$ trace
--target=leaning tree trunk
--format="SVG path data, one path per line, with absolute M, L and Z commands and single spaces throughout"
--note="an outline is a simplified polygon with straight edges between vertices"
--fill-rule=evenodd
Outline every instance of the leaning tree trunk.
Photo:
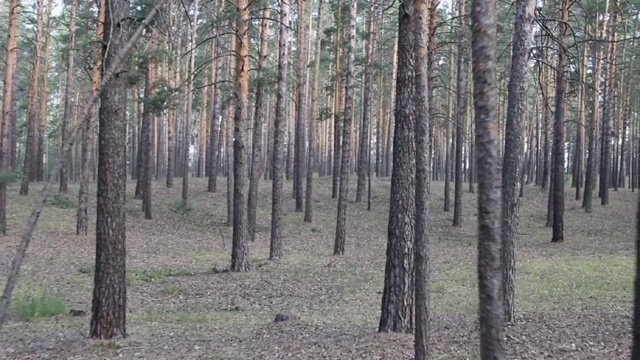
M 126 104 L 126 76 L 116 76 L 102 92 L 99 113 L 98 177 L 96 235 L 96 258 L 90 333 L 90 337 L 109 339 L 116 337 L 126 337 L 126 257 L 125 208 L 126 178 L 126 115 L 123 104 Z M 106 0 L 105 7 L 104 40 L 103 44 L 104 68 L 109 69 L 117 62 L 117 56 L 125 46 L 129 35 L 129 0 Z
M 410 16 L 401 5 L 399 13 L 398 40 L 398 60 L 395 113 L 395 126 L 393 140 L 393 164 L 392 171 L 385 276 L 379 327 L 379 332 L 400 332 L 411 333 L 414 329 L 413 307 L 414 301 L 414 245 L 415 195 L 415 117 L 414 106 L 413 35 L 413 30 L 410 25 Z

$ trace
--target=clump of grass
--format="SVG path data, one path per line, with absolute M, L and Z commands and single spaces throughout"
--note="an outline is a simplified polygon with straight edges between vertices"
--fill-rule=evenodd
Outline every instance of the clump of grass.
M 30 292 L 19 294 L 14 298 L 13 305 L 20 319 L 26 321 L 37 318 L 51 317 L 67 313 L 65 300 L 57 294 L 51 293 L 45 290 L 41 287 L 38 287 Z
M 316 227 L 312 227 L 311 230 L 312 233 L 320 233 L 321 231 L 320 229 Z
M 178 296 L 185 295 L 188 291 L 183 287 L 176 285 L 171 284 L 162 288 L 162 293 L 169 296 Z
M 134 285 L 139 284 L 143 282 L 157 282 L 167 277 L 188 276 L 194 275 L 194 273 L 190 271 L 185 269 L 166 267 L 150 269 L 133 270 L 129 272 L 127 278 L 127 285 Z
M 83 274 L 94 274 L 95 272 L 95 264 L 93 263 L 86 263 L 80 267 L 78 271 Z
M 69 197 L 63 195 L 57 194 L 55 195 L 54 195 L 51 201 L 52 205 L 61 209 L 71 209 L 76 207 L 76 203 L 72 201 Z
M 173 211 L 180 214 L 184 214 L 188 213 L 192 211 L 192 209 L 184 200 L 180 200 L 175 203 L 173 207 Z

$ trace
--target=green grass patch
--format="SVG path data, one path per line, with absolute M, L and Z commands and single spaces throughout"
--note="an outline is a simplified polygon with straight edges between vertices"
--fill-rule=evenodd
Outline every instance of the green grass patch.
M 13 300 L 13 306 L 21 320 L 26 321 L 38 318 L 51 317 L 64 314 L 67 312 L 67 307 L 64 298 L 57 294 L 51 293 L 39 286 L 31 291 L 20 293 Z
M 619 256 L 559 256 L 548 258 L 538 258 L 520 261 L 516 270 L 516 306 L 518 311 L 531 312 L 554 312 L 569 308 L 603 308 L 611 305 L 632 304 L 634 262 L 631 257 Z M 439 269 L 435 269 L 431 281 L 432 305 L 436 313 L 455 313 L 472 314 L 477 311 L 477 280 L 475 264 L 453 264 Z
M 86 263 L 79 268 L 78 271 L 83 274 L 94 274 L 95 272 L 95 264 L 93 263 Z
M 178 268 L 164 267 L 159 268 L 151 269 L 142 269 L 129 271 L 127 277 L 127 285 L 136 285 L 145 282 L 157 282 L 168 277 L 187 276 L 191 276 L 195 274 L 192 271 L 184 269 Z
M 172 208 L 172 211 L 176 213 L 184 215 L 192 211 L 193 210 L 184 200 L 180 200 L 176 202 L 175 202 Z
M 176 285 L 170 284 L 165 286 L 161 290 L 163 294 L 170 296 L 181 296 L 186 294 L 187 292 L 186 288 Z
M 51 205 L 61 209 L 71 209 L 76 207 L 76 203 L 73 201 L 68 197 L 64 195 L 58 194 L 57 194 L 52 197 L 51 201 Z

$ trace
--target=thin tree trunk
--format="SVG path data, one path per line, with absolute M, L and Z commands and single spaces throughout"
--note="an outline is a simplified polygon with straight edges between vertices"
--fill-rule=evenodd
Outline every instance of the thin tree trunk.
M 15 121 L 12 103 L 13 90 L 15 78 L 14 73 L 16 69 L 17 61 L 17 44 L 19 24 L 19 12 L 20 4 L 19 0 L 11 0 L 9 12 L 9 24 L 8 28 L 4 83 L 2 103 L 3 109 L 2 120 L 2 124 L 0 132 L 0 170 L 6 177 L 11 168 L 11 149 L 13 129 L 15 125 Z M 7 181 L 0 181 L 0 233 L 5 236 L 7 232 Z
M 90 142 L 92 125 L 89 117 L 82 125 L 81 145 L 82 177 L 78 197 L 78 205 L 76 231 L 76 235 L 88 235 L 88 225 L 89 185 L 91 172 L 90 163 Z M 101 54 L 102 48 L 96 46 L 92 78 L 92 92 L 94 96 L 96 95 L 100 84 L 102 68 Z M 98 18 L 96 33 L 99 39 L 104 36 L 104 26 L 106 6 L 106 0 L 100 0 L 98 11 Z M 74 4 L 78 1 L 74 0 Z M 96 114 L 98 112 L 91 111 Z
M 273 156 L 272 209 L 270 247 L 270 260 L 278 260 L 283 256 L 282 243 L 282 239 L 284 203 L 283 176 L 284 178 L 284 158 L 285 154 L 284 141 L 284 136 L 286 125 L 286 114 L 288 67 L 289 39 L 290 9 L 289 0 L 280 0 L 280 21 L 278 53 L 277 88 L 276 111 L 274 122 L 275 129 L 274 134 Z
M 36 161 L 38 140 L 38 126 L 36 101 L 38 94 L 38 87 L 40 75 L 40 64 L 42 45 L 44 14 L 44 0 L 38 0 L 37 21 L 34 58 L 29 89 L 27 111 L 27 132 L 24 162 L 23 170 L 24 174 L 22 180 L 20 191 L 20 195 L 27 195 L 29 190 L 29 183 L 35 180 L 37 176 L 37 166 Z M 77 7 L 77 0 L 72 3 L 72 17 Z
M 345 100 L 341 154 L 340 181 L 337 212 L 336 233 L 334 247 L 334 255 L 344 255 L 345 250 L 346 230 L 346 210 L 348 198 L 348 185 L 350 169 L 352 133 L 352 128 L 354 113 L 355 91 L 354 87 L 355 67 L 356 37 L 357 7 L 357 0 L 351 0 L 349 16 L 350 20 L 347 53 L 345 96 Z
M 465 64 L 467 60 L 465 58 L 465 46 L 461 37 L 458 43 L 457 78 L 457 88 L 456 86 L 457 98 L 456 129 L 455 152 L 455 173 L 454 196 L 454 204 L 453 227 L 462 227 L 462 205 L 463 160 L 464 134 L 465 130 L 467 102 L 466 89 L 466 73 Z M 465 17 L 465 0 L 458 0 L 459 19 L 458 22 L 461 32 L 467 27 L 463 20 Z
M 518 227 L 518 209 L 519 205 L 518 186 L 520 179 L 521 164 L 523 160 L 525 111 L 527 96 L 527 88 L 528 78 L 527 73 L 528 69 L 527 65 L 534 14 L 534 0 L 517 0 L 516 9 L 512 50 L 511 72 L 509 81 L 506 123 L 504 157 L 502 171 L 502 191 L 501 254 L 503 302 L 505 321 L 513 323 L 515 315 L 515 239 Z M 482 176 L 480 170 L 478 175 Z
M 250 168 L 250 179 L 248 199 L 248 235 L 251 242 L 255 241 L 255 233 L 257 217 L 258 191 L 258 186 L 260 178 L 260 161 L 262 150 L 262 144 L 264 116 L 264 95 L 265 79 L 263 79 L 264 71 L 268 64 L 269 49 L 268 51 L 269 37 L 270 8 L 266 8 L 262 10 L 262 15 L 260 38 L 260 56 L 257 74 L 258 82 L 256 89 L 255 98 L 254 121 L 253 125 L 252 152 Z
M 75 41 L 76 37 L 76 17 L 73 9 L 77 10 L 77 6 L 72 8 L 72 12 L 69 24 L 69 37 L 70 35 L 68 46 L 66 77 L 64 94 L 64 112 L 62 122 L 60 127 L 61 139 L 61 145 L 66 142 L 69 123 L 73 114 L 73 104 L 72 93 L 75 81 L 74 76 L 75 71 L 74 66 Z M 59 176 L 59 193 L 66 194 L 68 191 L 68 176 L 67 174 L 68 166 L 66 165 L 61 168 Z M 67 162 L 70 153 L 62 154 Z
M 552 242 L 562 242 L 564 239 L 564 159 L 565 154 L 564 133 L 564 125 L 566 105 L 566 91 L 567 83 L 565 75 L 568 73 L 567 69 L 568 63 L 565 45 L 567 40 L 570 0 L 562 0 L 562 21 L 560 24 L 560 34 L 558 38 L 558 63 L 557 68 L 560 73 L 557 74 L 556 97 L 554 127 L 554 175 L 553 198 L 553 227 Z
M 311 108 L 311 120 L 309 124 L 308 135 L 309 148 L 307 162 L 307 170 L 305 208 L 304 222 L 311 223 L 313 218 L 313 183 L 314 161 L 316 142 L 316 128 L 319 121 L 319 112 L 318 107 L 319 93 L 321 85 L 320 72 L 320 66 L 322 49 L 321 48 L 323 23 L 323 0 L 318 0 L 318 22 L 317 26 L 315 50 L 316 54 L 314 64 L 314 85 Z M 318 152 L 322 155 L 322 150 Z

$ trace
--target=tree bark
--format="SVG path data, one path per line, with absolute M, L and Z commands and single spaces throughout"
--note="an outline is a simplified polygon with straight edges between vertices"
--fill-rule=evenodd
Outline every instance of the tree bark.
M 284 143 L 284 135 L 286 124 L 286 112 L 288 68 L 289 39 L 290 7 L 289 0 L 280 0 L 280 21 L 278 55 L 277 89 L 276 110 L 274 122 L 274 137 L 272 170 L 273 174 L 272 189 L 272 209 L 270 247 L 270 260 L 278 260 L 283 256 L 282 241 L 284 202 L 283 184 L 285 152 Z
M 297 24 L 297 66 L 296 70 L 297 86 L 296 114 L 294 144 L 294 186 L 295 212 L 302 212 L 304 203 L 303 200 L 304 195 L 303 190 L 304 167 L 305 157 L 305 120 L 307 116 L 306 96 L 307 90 L 307 34 L 305 0 L 297 0 L 298 7 Z
M 415 237 L 414 241 L 415 285 L 415 336 L 414 351 L 416 360 L 426 360 L 430 358 L 431 353 L 429 345 L 430 333 L 430 317 L 429 270 L 430 266 L 428 222 L 429 188 L 431 174 L 430 137 L 430 99 L 432 95 L 430 77 L 434 63 L 429 61 L 431 44 L 435 39 L 435 34 L 431 34 L 430 24 L 428 20 L 437 8 L 437 1 L 413 0 L 413 7 L 410 11 L 411 30 L 414 36 L 414 76 L 415 90 L 414 96 L 415 116 L 415 157 L 416 161 L 415 184 Z
M 344 255 L 345 250 L 346 230 L 346 210 L 348 198 L 348 185 L 350 169 L 351 155 L 352 129 L 354 115 L 355 91 L 354 85 L 355 69 L 356 35 L 357 11 L 357 0 L 351 0 L 349 16 L 350 20 L 349 27 L 349 34 L 347 52 L 346 77 L 345 86 L 345 104 L 343 118 L 343 128 L 341 152 L 340 180 L 337 212 L 336 231 L 334 246 L 334 255 Z
M 504 358 L 503 339 L 503 312 L 501 290 L 500 249 L 500 169 L 498 124 L 496 118 L 496 4 L 495 0 L 474 0 L 471 13 L 472 29 L 473 88 L 474 88 L 476 161 L 478 172 L 478 276 L 480 339 L 480 359 L 485 360 L 496 360 Z
M 92 124 L 89 117 L 87 121 L 82 124 L 81 147 L 82 177 L 78 197 L 78 205 L 76 231 L 76 235 L 88 235 L 88 222 L 89 190 L 90 175 L 91 170 L 90 165 L 90 142 Z M 93 66 L 92 83 L 92 92 L 94 96 L 96 95 L 100 84 L 102 68 L 101 53 L 102 47 L 95 47 L 95 58 Z M 104 36 L 104 28 L 106 0 L 99 0 L 98 17 L 96 33 L 99 39 Z M 95 114 L 98 112 L 91 111 Z
M 562 22 L 559 24 L 560 28 L 560 33 L 558 39 L 558 63 L 557 67 L 558 71 L 556 85 L 556 95 L 554 127 L 554 174 L 553 179 L 554 183 L 553 190 L 553 225 L 552 242 L 562 242 L 564 239 L 564 159 L 565 154 L 564 133 L 564 125 L 566 106 L 566 91 L 567 83 L 566 78 L 568 63 L 566 49 L 569 15 L 570 0 L 562 0 Z
M 465 0 L 458 0 L 459 14 L 459 18 L 458 22 L 459 26 L 460 38 L 458 44 L 457 77 L 457 88 L 456 86 L 457 100 L 455 154 L 455 168 L 454 191 L 454 204 L 453 227 L 462 227 L 462 204 L 463 160 L 464 134 L 466 126 L 466 111 L 467 107 L 466 82 L 466 73 L 465 64 L 467 60 L 465 58 L 465 47 L 463 37 L 466 32 L 463 30 L 466 26 L 463 20 L 465 17 Z
M 38 95 L 38 87 L 40 76 L 40 65 L 44 20 L 44 0 L 39 0 L 38 3 L 35 48 L 33 66 L 29 88 L 27 111 L 27 132 L 23 172 L 23 176 L 20 191 L 20 195 L 27 195 L 29 190 L 29 183 L 35 180 L 37 176 L 37 162 L 36 164 L 37 151 L 38 125 L 36 100 Z M 77 6 L 77 0 L 72 3 L 72 17 L 74 17 Z
M 262 143 L 264 119 L 264 90 L 265 86 L 264 71 L 268 64 L 268 58 L 269 54 L 268 50 L 269 36 L 270 9 L 266 8 L 262 10 L 262 16 L 260 38 L 260 56 L 257 73 L 258 83 L 256 88 L 252 145 L 252 152 L 250 168 L 250 179 L 248 199 L 248 235 L 251 242 L 255 241 L 255 231 L 257 218 L 258 188 L 260 177 L 260 161 L 262 150 Z
M 6 178 L 11 168 L 11 156 L 13 128 L 15 124 L 12 99 L 15 78 L 14 74 L 16 69 L 17 59 L 17 45 L 19 25 L 19 16 L 20 0 L 11 0 L 9 12 L 9 23 L 7 39 L 7 46 L 4 81 L 2 104 L 2 125 L 0 131 L 0 170 Z M 5 236 L 7 232 L 7 181 L 4 180 L 0 182 L 0 233 Z
M 319 99 L 319 91 L 321 86 L 320 71 L 320 64 L 322 49 L 321 50 L 323 22 L 323 0 L 318 0 L 318 22 L 317 26 L 315 50 L 316 54 L 314 62 L 314 90 L 313 90 L 311 110 L 312 113 L 308 131 L 308 139 L 309 147 L 307 161 L 307 170 L 305 208 L 304 222 L 311 223 L 313 218 L 313 183 L 314 159 L 316 152 L 316 130 L 319 119 L 318 103 Z
M 402 4 L 399 10 L 398 41 L 398 68 L 396 78 L 395 128 L 393 139 L 393 164 L 392 171 L 385 276 L 379 327 L 379 332 L 400 332 L 411 333 L 414 329 L 414 250 L 415 202 L 415 129 L 413 52 L 414 36 L 411 24 L 411 17 Z
M 99 113 L 98 184 L 96 239 L 96 258 L 91 321 L 90 326 L 90 337 L 108 339 L 116 337 L 126 337 L 126 254 L 125 209 L 126 177 L 126 76 L 121 72 L 116 72 L 116 76 L 102 92 Z M 129 0 L 106 0 L 105 7 L 104 40 L 103 44 L 104 68 L 111 69 L 112 64 L 117 64 L 117 56 L 126 46 L 126 42 L 129 36 Z
M 502 189 L 501 254 L 503 302 L 505 321 L 513 323 L 515 315 L 515 239 L 518 227 L 518 209 L 519 205 L 518 186 L 520 179 L 521 165 L 523 161 L 525 110 L 527 98 L 527 67 L 534 12 L 534 0 L 517 0 L 516 9 L 512 50 L 511 72 L 509 81 L 504 154 L 502 173 Z

